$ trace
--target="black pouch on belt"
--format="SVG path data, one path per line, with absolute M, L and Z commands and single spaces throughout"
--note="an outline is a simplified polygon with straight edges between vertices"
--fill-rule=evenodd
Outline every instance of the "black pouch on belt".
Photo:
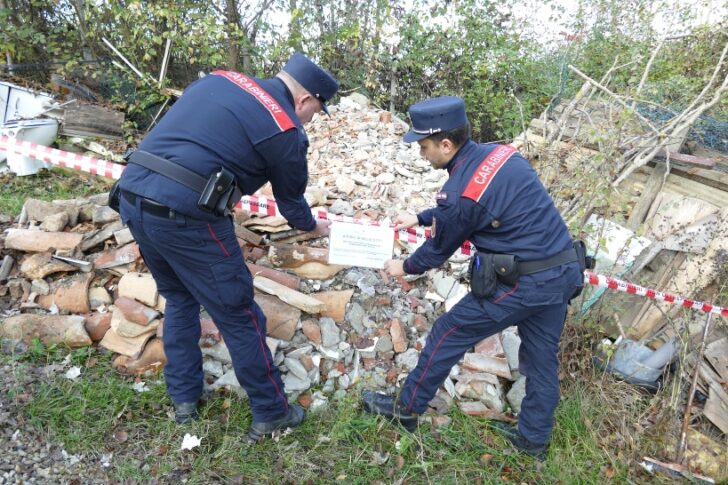
M 227 214 L 235 189 L 235 179 L 234 174 L 225 168 L 221 168 L 218 172 L 212 174 L 206 184 L 198 202 L 198 207 L 203 210 L 214 214 L 220 216 Z
M 108 206 L 113 210 L 118 213 L 120 212 L 120 202 L 121 190 L 119 186 L 119 179 L 112 186 L 108 198 Z
M 577 257 L 577 261 L 579 265 L 581 274 L 588 269 L 594 269 L 595 265 L 595 260 L 593 256 L 587 254 L 586 244 L 581 240 L 577 240 L 573 240 L 574 247 Z M 583 289 L 583 285 L 577 287 L 571 299 L 578 297 L 581 293 Z
M 514 255 L 506 254 L 494 254 L 493 257 L 494 265 L 494 269 L 499 279 L 506 284 L 513 286 L 516 284 L 520 275 L 518 265 Z
M 493 259 L 494 255 L 490 253 L 476 253 L 471 260 L 469 269 L 471 292 L 476 299 L 481 300 L 487 298 L 495 293 L 497 285 L 497 275 L 495 271 Z

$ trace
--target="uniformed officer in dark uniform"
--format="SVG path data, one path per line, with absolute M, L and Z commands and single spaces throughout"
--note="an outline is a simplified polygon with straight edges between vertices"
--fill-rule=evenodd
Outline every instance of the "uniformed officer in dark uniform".
M 274 79 L 256 79 L 236 72 L 216 71 L 191 84 L 130 158 L 119 184 L 121 189 L 120 206 L 122 219 L 129 227 L 166 303 L 163 340 L 168 362 L 164 369 L 167 387 L 175 407 L 177 423 L 198 418 L 197 407 L 203 388 L 202 356 L 198 343 L 201 334 L 199 312 L 202 304 L 219 328 L 232 358 L 237 379 L 247 393 L 254 418 L 248 437 L 254 441 L 275 430 L 298 426 L 305 416 L 301 406 L 288 404 L 281 378 L 266 343 L 266 318 L 255 301 L 251 274 L 245 265 L 228 210 L 245 194 L 251 194 L 270 180 L 278 209 L 292 227 L 327 235 L 329 223 L 315 220 L 303 196 L 308 181 L 307 160 L 308 139 L 302 125 L 322 110 L 327 112 L 325 103 L 335 95 L 339 84 L 330 74 L 300 53 L 295 53 Z
M 568 301 L 584 283 L 569 232 L 556 207 L 527 160 L 508 145 L 478 144 L 470 139 L 470 130 L 463 100 L 457 97 L 438 97 L 413 105 L 409 110 L 413 128 L 403 137 L 405 142 L 419 142 L 421 155 L 436 169 L 446 169 L 450 177 L 436 197 L 436 207 L 414 215 L 403 214 L 395 221 L 397 230 L 417 225 L 432 226 L 432 236 L 406 260 L 389 260 L 384 269 L 391 276 L 422 273 L 443 264 L 467 239 L 475 246 L 482 261 L 489 255 L 500 255 L 512 264 L 509 281 L 493 280 L 495 293 L 480 299 L 470 293 L 434 323 L 416 367 L 409 375 L 397 398 L 365 391 L 363 397 L 365 410 L 397 420 L 410 432 L 416 428 L 418 414 L 423 413 L 454 365 L 478 342 L 516 324 L 522 341 L 519 353 L 521 373 L 527 377 L 526 392 L 517 427 L 497 423 L 497 427 L 517 448 L 543 459 L 550 437 L 553 417 L 559 398 L 558 363 L 557 353 Z M 520 269 L 520 276 L 513 278 L 513 268 Z

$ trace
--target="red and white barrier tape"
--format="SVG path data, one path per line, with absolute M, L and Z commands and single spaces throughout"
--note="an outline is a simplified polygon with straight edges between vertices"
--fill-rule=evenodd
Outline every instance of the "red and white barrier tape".
M 71 153 L 6 136 L 0 136 L 0 151 L 6 151 L 9 153 L 25 156 L 43 161 L 50 164 L 57 165 L 92 174 L 118 179 L 125 168 L 124 165 L 83 155 Z
M 584 272 L 584 282 L 594 286 L 599 286 L 615 290 L 677 305 L 698 310 L 705 313 L 712 313 L 728 317 L 728 308 L 723 308 L 710 303 L 692 300 L 668 293 L 664 293 L 610 277 L 586 271 Z
M 120 178 L 125 166 L 109 161 L 67 152 L 5 136 L 0 136 L 0 150 L 34 158 L 53 164 L 84 172 L 116 179 Z M 681 306 L 728 317 L 728 309 L 704 302 L 697 301 L 643 287 L 610 277 L 586 271 L 584 275 L 584 282 L 594 286 L 599 286 Z M 271 216 L 280 216 L 275 200 L 271 198 L 253 195 L 243 197 L 238 206 L 247 212 Z M 411 228 L 395 232 L 395 239 L 415 244 L 432 236 L 429 228 Z M 325 211 L 315 210 L 314 215 L 317 219 L 366 225 L 381 226 L 381 222 L 331 214 Z M 461 254 L 470 255 L 475 250 L 467 240 L 459 250 Z

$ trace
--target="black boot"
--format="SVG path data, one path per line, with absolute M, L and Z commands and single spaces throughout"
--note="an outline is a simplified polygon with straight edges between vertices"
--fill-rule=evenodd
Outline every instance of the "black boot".
M 264 422 L 253 422 L 249 431 L 248 436 L 249 443 L 256 443 L 265 436 L 279 430 L 284 430 L 288 428 L 296 428 L 304 419 L 304 411 L 302 407 L 298 405 L 289 405 L 288 412 L 283 416 L 275 420 Z
M 517 449 L 524 452 L 540 461 L 544 461 L 546 457 L 546 453 L 548 449 L 548 443 L 541 444 L 533 443 L 523 436 L 517 426 L 499 421 L 495 421 L 490 424 L 492 429 L 505 438 Z
M 401 408 L 394 397 L 369 391 L 362 391 L 362 400 L 365 411 L 374 414 L 379 414 L 393 421 L 399 422 L 407 431 L 412 432 L 416 430 L 418 422 L 418 416 L 409 412 Z
M 199 414 L 197 410 L 198 400 L 193 402 L 174 403 L 175 413 L 175 419 L 176 423 L 181 424 L 188 423 L 195 420 L 199 419 Z

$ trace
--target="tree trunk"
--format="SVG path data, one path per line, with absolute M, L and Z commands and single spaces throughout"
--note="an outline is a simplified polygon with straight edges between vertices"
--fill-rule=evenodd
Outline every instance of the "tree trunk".
M 85 0 L 71 0 L 71 3 L 76 13 L 78 20 L 78 26 L 82 36 L 81 41 L 83 46 L 82 53 L 84 60 L 88 61 L 92 61 L 96 59 L 96 57 L 88 38 L 88 29 L 85 11 Z
M 238 45 L 238 30 L 240 27 L 240 16 L 238 10 L 238 4 L 237 0 L 226 0 L 225 4 L 226 8 L 226 22 L 228 38 L 227 64 L 228 70 L 237 71 L 239 66 L 240 51 Z

